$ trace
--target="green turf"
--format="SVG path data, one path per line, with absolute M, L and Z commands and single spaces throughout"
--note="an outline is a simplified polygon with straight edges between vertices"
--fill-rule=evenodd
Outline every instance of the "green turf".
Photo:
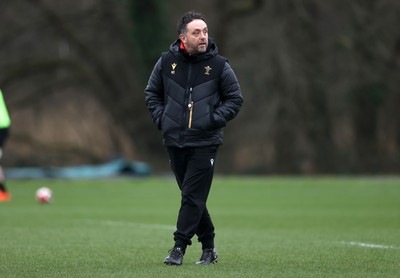
M 8 186 L 13 195 L 13 201 L 0 204 L 0 277 L 399 277 L 400 269 L 400 178 L 274 178 L 216 177 L 209 200 L 209 208 L 216 226 L 216 243 L 220 258 L 217 264 L 209 266 L 197 266 L 193 264 L 200 256 L 200 246 L 196 239 L 188 249 L 182 267 L 165 266 L 162 262 L 172 244 L 172 235 L 179 203 L 179 192 L 172 178 L 117 179 L 78 181 L 50 180 L 8 181 Z M 34 198 L 34 192 L 41 186 L 50 187 L 54 192 L 54 202 L 49 205 L 39 205 Z

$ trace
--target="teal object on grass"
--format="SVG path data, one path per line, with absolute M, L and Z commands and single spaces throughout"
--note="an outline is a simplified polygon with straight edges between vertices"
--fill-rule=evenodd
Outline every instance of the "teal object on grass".
M 151 174 L 151 168 L 147 163 L 127 160 L 123 159 L 115 159 L 106 163 L 97 165 L 81 165 L 65 167 L 51 167 L 47 168 L 43 167 L 31 167 L 11 168 L 7 168 L 4 170 L 5 174 L 8 179 L 22 179 L 27 178 L 31 179 L 44 178 L 79 179 L 92 178 L 103 178 L 123 175 L 130 176 L 145 176 Z

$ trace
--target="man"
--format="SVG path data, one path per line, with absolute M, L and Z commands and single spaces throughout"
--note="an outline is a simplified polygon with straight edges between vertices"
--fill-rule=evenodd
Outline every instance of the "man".
M 0 91 L 0 158 L 1 158 L 3 150 L 4 143 L 8 136 L 9 129 L 11 122 L 8 113 L 1 90 Z M 0 202 L 10 201 L 11 199 L 11 194 L 7 192 L 5 185 L 5 179 L 2 167 L 0 166 Z
M 219 55 L 216 44 L 208 36 L 208 29 L 204 16 L 191 10 L 179 19 L 177 26 L 179 38 L 171 45 L 169 51 L 163 54 L 157 62 L 152 72 L 145 90 L 145 100 L 155 125 L 162 131 L 164 144 L 167 148 L 170 160 L 170 165 L 181 191 L 181 205 L 178 216 L 176 229 L 174 236 L 175 244 L 163 262 L 168 265 L 181 265 L 186 248 L 191 243 L 191 238 L 196 234 L 202 245 L 202 256 L 196 264 L 211 264 L 216 262 L 218 258 L 214 244 L 214 226 L 207 208 L 206 203 L 212 182 L 218 147 L 223 141 L 223 127 L 236 116 L 242 106 L 243 100 L 237 79 L 232 69 L 225 58 Z

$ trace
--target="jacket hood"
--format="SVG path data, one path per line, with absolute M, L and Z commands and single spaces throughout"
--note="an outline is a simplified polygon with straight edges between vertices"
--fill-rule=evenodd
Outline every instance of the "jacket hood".
M 181 41 L 182 40 L 178 39 L 171 44 L 169 50 L 171 52 L 176 56 L 179 58 L 188 59 L 194 61 L 194 62 L 199 61 L 205 60 L 213 57 L 217 55 L 218 53 L 218 48 L 213 39 L 209 37 L 208 40 L 208 45 L 207 49 L 205 53 L 197 54 L 189 54 L 185 51 L 181 49 L 180 48 Z

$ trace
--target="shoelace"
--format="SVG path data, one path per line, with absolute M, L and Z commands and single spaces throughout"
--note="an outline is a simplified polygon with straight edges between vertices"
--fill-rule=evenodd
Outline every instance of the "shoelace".
M 170 257 L 174 257 L 175 258 L 180 256 L 184 253 L 179 249 L 177 248 L 173 248 L 168 251 L 170 255 Z
M 212 256 L 212 254 L 213 250 L 209 249 L 211 250 L 204 250 L 203 252 L 200 260 L 204 260 L 204 261 Z

